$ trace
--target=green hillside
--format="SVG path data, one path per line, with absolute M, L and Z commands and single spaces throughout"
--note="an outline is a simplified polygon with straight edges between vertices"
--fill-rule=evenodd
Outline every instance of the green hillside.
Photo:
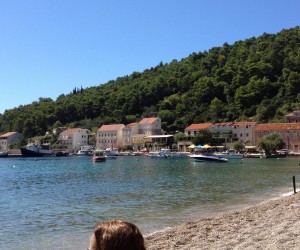
M 62 125 L 76 127 L 80 126 L 91 129 L 109 123 L 122 123 L 126 124 L 148 116 L 160 116 L 163 122 L 163 127 L 168 133 L 180 130 L 192 123 L 250 120 L 265 122 L 283 121 L 283 116 L 290 111 L 300 108 L 300 28 L 296 27 L 273 34 L 264 34 L 259 37 L 235 42 L 232 46 L 226 43 L 221 47 L 215 47 L 205 52 L 195 52 L 180 61 L 174 60 L 168 63 L 162 63 L 143 72 L 134 72 L 130 75 L 121 77 L 102 85 L 84 89 L 75 89 L 69 94 L 59 96 L 56 101 L 49 98 L 40 98 L 37 102 L 9 110 L 0 116 L 0 132 L 17 131 L 28 137 L 44 134 L 54 126 Z

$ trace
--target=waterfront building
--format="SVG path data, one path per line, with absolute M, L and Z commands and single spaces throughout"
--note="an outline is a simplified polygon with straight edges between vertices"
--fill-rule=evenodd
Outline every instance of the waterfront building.
M 61 144 L 62 145 L 66 147 L 64 148 L 72 152 L 76 152 L 80 150 L 81 146 L 89 145 L 89 140 L 92 135 L 91 131 L 87 129 L 79 128 L 68 128 L 59 134 L 57 143 Z
M 210 127 L 214 124 L 210 123 L 201 123 L 199 124 L 192 124 L 185 128 L 184 133 L 187 136 L 194 136 L 200 132 L 198 131 L 205 130 L 210 130 Z
M 254 130 L 256 126 L 256 122 L 225 122 L 223 123 L 217 123 L 213 124 L 210 128 L 211 130 L 217 137 L 226 139 L 225 140 L 225 147 L 230 146 L 226 144 L 231 144 L 235 141 L 239 141 L 243 143 L 245 145 L 254 145 Z
M 153 118 L 144 118 L 133 127 L 132 128 L 131 136 L 132 146 L 135 148 L 139 148 L 144 147 L 146 142 L 145 138 L 149 136 L 157 135 L 161 135 L 162 134 L 161 125 L 161 120 L 158 116 Z
M 15 143 L 22 138 L 22 135 L 20 133 L 16 132 L 8 132 L 6 133 L 1 135 L 0 138 L 0 150 L 9 150 L 9 146 Z
M 276 133 L 280 135 L 282 139 L 285 144 L 285 148 L 289 150 L 291 150 L 295 152 L 300 152 L 300 147 L 299 149 L 300 141 L 300 123 L 268 123 L 266 124 L 257 124 L 257 125 L 254 131 L 254 135 L 255 145 L 258 145 L 259 141 L 267 135 L 272 133 Z
M 153 118 L 145 118 L 141 120 L 138 124 L 138 134 L 147 136 L 154 135 L 160 135 L 162 134 L 161 127 L 161 119 L 157 117 Z
M 123 145 L 123 132 L 124 124 L 111 124 L 109 125 L 103 125 L 97 130 L 96 141 L 96 149 L 117 148 Z
M 138 123 L 131 123 L 129 124 L 124 126 L 123 129 L 123 145 L 126 146 L 132 146 L 132 134 L 137 134 L 138 132 Z

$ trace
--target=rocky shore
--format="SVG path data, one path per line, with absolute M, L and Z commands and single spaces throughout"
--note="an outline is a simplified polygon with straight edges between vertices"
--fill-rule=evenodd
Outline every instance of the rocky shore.
M 149 235 L 145 237 L 147 250 L 170 250 L 174 249 L 189 250 L 212 249 L 216 250 L 235 249 L 273 249 L 271 250 L 280 249 L 300 249 L 300 193 L 282 198 L 265 202 L 246 209 L 225 213 L 209 218 L 203 218 L 196 221 L 186 223 L 167 230 Z

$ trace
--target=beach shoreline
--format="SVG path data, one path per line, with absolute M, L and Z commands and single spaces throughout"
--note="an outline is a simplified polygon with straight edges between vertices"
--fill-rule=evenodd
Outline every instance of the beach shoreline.
M 300 193 L 284 197 L 267 201 L 244 209 L 221 213 L 215 216 L 203 218 L 189 222 L 158 232 L 145 236 L 147 250 L 178 249 L 186 250 L 195 249 L 300 249 Z

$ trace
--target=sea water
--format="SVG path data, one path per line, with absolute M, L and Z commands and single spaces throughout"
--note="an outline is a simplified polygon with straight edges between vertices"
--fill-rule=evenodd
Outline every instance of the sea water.
M 100 163 L 92 163 L 90 157 L 67 156 L 69 157 L 22 158 L 0 158 L 0 249 L 87 249 L 93 226 L 98 222 L 113 219 L 123 219 L 134 223 L 140 228 L 144 235 L 191 220 L 212 215 L 224 211 L 241 208 L 284 195 L 293 193 L 292 176 L 295 176 L 300 186 L 300 157 L 280 159 L 247 159 L 231 160 L 227 163 L 197 162 L 191 158 L 179 159 L 155 159 L 145 156 L 121 156 L 116 159 Z

